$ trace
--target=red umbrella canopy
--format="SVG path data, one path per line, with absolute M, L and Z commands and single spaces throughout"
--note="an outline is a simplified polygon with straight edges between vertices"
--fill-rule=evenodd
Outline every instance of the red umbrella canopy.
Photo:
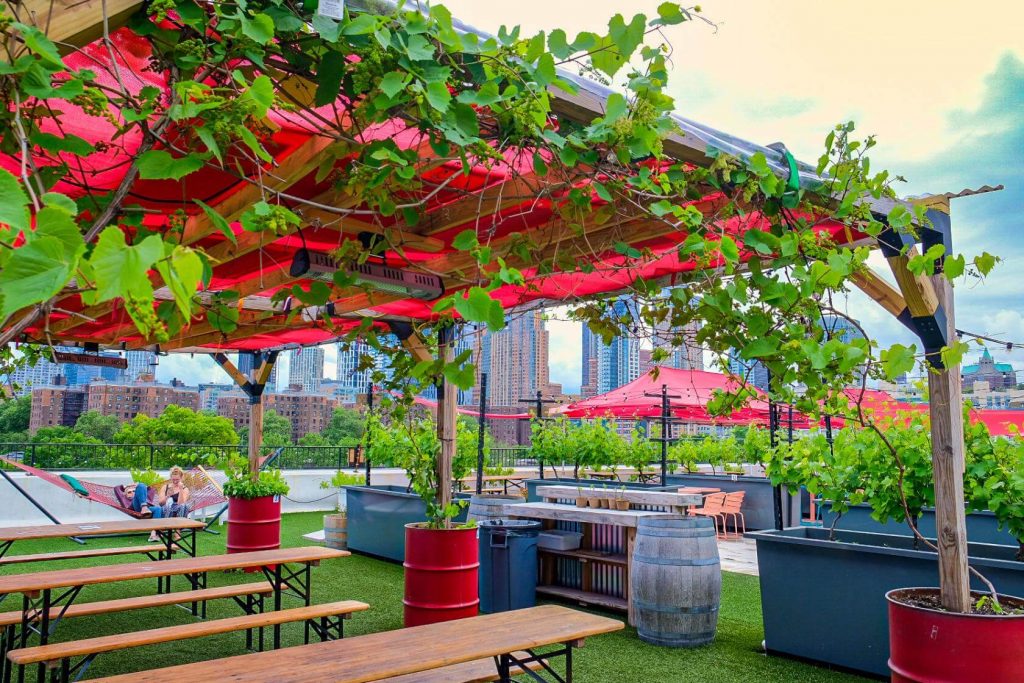
M 731 375 L 697 370 L 686 370 L 669 367 L 658 367 L 630 382 L 609 392 L 570 404 L 552 411 L 573 418 L 617 417 L 622 418 L 653 418 L 661 416 L 662 406 L 661 392 L 663 386 L 667 388 L 667 394 L 678 398 L 670 398 L 671 416 L 689 421 L 720 424 L 766 424 L 768 420 L 768 402 L 759 397 L 748 400 L 746 405 L 725 416 L 713 416 L 708 413 L 706 406 L 716 391 L 737 391 L 743 384 Z M 748 387 L 751 392 L 762 395 L 756 388 Z

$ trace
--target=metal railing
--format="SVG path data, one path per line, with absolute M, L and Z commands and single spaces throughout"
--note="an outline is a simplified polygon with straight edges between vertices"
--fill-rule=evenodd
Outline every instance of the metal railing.
M 29 443 L 0 443 L 0 454 L 37 468 L 53 470 L 84 470 L 167 469 L 175 465 L 187 468 L 222 461 L 233 455 L 245 457 L 248 449 L 245 445 L 155 444 Z M 283 447 L 271 467 L 279 469 L 345 469 L 363 466 L 364 460 L 361 446 L 308 446 L 291 445 Z M 502 447 L 489 449 L 487 464 L 492 467 L 520 467 L 536 465 L 528 447 Z M 280 447 L 268 446 L 262 447 L 262 455 L 267 456 Z
M 0 453 L 9 458 L 19 460 L 30 466 L 53 470 L 83 470 L 166 469 L 175 465 L 188 468 L 222 461 L 233 455 L 245 457 L 247 453 L 246 445 L 146 444 L 44 443 L 0 443 Z M 271 467 L 283 469 L 339 469 L 355 467 L 362 463 L 362 448 L 357 446 L 285 446 Z M 279 448 L 267 445 L 261 449 L 262 456 L 268 456 Z

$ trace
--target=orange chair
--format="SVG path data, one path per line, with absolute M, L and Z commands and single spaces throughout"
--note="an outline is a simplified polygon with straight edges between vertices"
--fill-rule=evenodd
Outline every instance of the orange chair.
M 726 493 L 716 493 L 707 495 L 704 499 L 703 503 L 703 507 L 692 510 L 692 514 L 702 516 L 711 517 L 715 526 L 716 536 L 723 537 L 726 532 L 725 526 L 726 522 L 726 518 L 724 514 L 724 507 L 726 500 Z M 720 520 L 722 524 L 722 531 L 720 534 L 718 524 Z
M 742 511 L 742 507 L 745 496 L 745 491 L 737 491 L 725 494 L 725 500 L 721 511 L 723 519 L 723 528 L 725 531 L 725 538 L 730 537 L 724 522 L 726 518 L 731 517 L 736 538 L 741 538 L 745 531 L 745 519 Z

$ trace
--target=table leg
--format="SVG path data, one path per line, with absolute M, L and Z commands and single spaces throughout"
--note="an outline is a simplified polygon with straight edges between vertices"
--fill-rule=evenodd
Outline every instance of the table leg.
M 632 602 L 630 580 L 631 582 L 631 568 L 633 560 L 636 531 L 636 527 L 628 527 L 625 529 L 626 539 L 626 564 L 623 570 L 624 581 L 623 584 L 624 596 L 627 602 L 627 616 L 628 624 L 632 626 L 635 625 L 633 600 Z
M 282 593 L 283 589 L 282 580 L 282 568 L 280 564 L 276 564 L 274 568 L 275 591 L 274 592 L 274 611 L 280 611 L 282 606 Z M 273 646 L 275 650 L 280 649 L 280 640 L 281 624 L 275 624 L 273 635 Z

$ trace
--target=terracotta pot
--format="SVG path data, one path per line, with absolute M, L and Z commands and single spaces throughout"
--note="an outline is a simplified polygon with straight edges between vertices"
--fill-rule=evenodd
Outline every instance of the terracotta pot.
M 620 511 L 624 511 L 628 510 L 630 506 L 630 502 L 627 500 L 619 500 L 615 500 L 615 505 L 616 509 Z
M 577 507 L 583 508 L 587 507 L 587 499 L 584 497 L 578 497 L 574 500 Z
M 596 509 L 601 507 L 600 498 L 588 498 L 588 503 L 590 507 Z

